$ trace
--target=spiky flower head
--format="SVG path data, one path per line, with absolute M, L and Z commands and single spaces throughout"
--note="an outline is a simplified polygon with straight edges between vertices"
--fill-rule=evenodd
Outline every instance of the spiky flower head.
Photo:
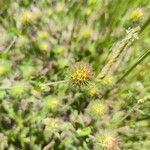
M 69 81 L 71 85 L 80 87 L 88 85 L 91 80 L 92 82 L 92 80 L 94 76 L 94 75 L 93 71 L 91 67 L 88 63 L 82 62 L 78 62 L 76 63 L 70 68 L 68 76 L 69 76 Z
M 94 149 L 97 150 L 119 150 L 119 141 L 117 135 L 110 131 L 104 131 L 99 133 L 95 136 L 95 142 Z
M 91 101 L 86 110 L 87 114 L 88 114 L 94 119 L 98 119 L 99 118 L 107 112 L 107 105 L 103 102 L 102 102 L 99 100 L 94 100 L 96 101 Z

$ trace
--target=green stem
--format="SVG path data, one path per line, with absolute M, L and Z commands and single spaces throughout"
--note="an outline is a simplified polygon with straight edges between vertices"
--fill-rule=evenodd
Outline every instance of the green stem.
M 41 84 L 40 85 L 40 86 L 44 86 L 55 85 L 62 83 L 68 82 L 65 80 L 60 80 L 62 81 L 49 82 Z
M 44 86 L 55 85 L 62 83 L 68 82 L 65 80 L 63 80 L 61 81 L 49 82 L 41 84 L 40 85 L 40 86 Z M 9 90 L 15 87 L 0 87 L 0 91 L 3 90 Z M 28 86 L 27 85 L 27 87 L 28 87 Z
M 115 83 L 117 83 L 121 82 L 135 67 L 141 62 L 150 54 L 150 50 L 149 50 L 143 54 L 138 60 L 138 61 L 134 63 L 128 71 Z
M 8 48 L 7 46 L 5 50 L 3 54 L 5 57 L 9 51 L 16 41 L 17 39 L 17 37 L 14 37 L 14 38 L 10 44 L 9 43 Z

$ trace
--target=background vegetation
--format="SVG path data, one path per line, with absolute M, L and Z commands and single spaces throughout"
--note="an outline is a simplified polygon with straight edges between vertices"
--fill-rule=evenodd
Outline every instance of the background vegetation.
M 117 149 L 126 150 L 150 150 L 150 54 L 150 0 L 0 0 L 0 103 L 0 150 L 54 150 L 113 150 Z

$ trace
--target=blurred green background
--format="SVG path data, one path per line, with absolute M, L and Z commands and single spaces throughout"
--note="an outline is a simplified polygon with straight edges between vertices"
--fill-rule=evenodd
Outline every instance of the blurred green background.
M 119 144 L 120 150 L 150 150 L 150 103 L 147 99 L 140 106 L 133 108 L 137 105 L 138 100 L 150 95 L 150 56 L 148 56 L 141 62 L 115 87 L 110 84 L 116 81 L 144 54 L 150 49 L 150 0 L 0 0 L 0 150 L 60 150 L 102 150 L 103 147 L 94 146 L 101 143 L 95 141 L 97 141 L 99 131 L 108 130 L 118 133 Z M 138 39 L 133 42 L 118 59 L 117 68 L 111 75 L 112 79 L 109 78 L 100 85 L 93 84 L 86 90 L 71 88 L 67 82 L 49 86 L 44 83 L 55 82 L 65 80 L 68 76 L 68 67 L 75 62 L 79 61 L 88 62 L 92 67 L 96 76 L 107 63 L 111 51 L 117 49 L 121 41 L 131 29 L 136 27 L 140 27 Z M 102 101 L 108 108 L 107 112 L 100 117 L 97 117 L 96 107 L 91 107 L 94 100 Z M 106 94 L 101 97 L 105 92 Z

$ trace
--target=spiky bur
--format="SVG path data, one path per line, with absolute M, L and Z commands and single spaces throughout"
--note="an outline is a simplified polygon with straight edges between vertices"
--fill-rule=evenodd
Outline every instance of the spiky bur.
M 117 136 L 117 135 L 110 131 L 101 131 L 103 132 L 99 132 L 94 138 L 95 143 L 94 144 L 94 150 L 119 150 L 119 140 Z
M 105 65 L 100 73 L 97 77 L 97 81 L 99 81 L 100 82 L 102 78 L 103 78 L 111 72 L 111 74 L 113 70 L 112 68 L 116 63 L 119 59 L 120 56 L 123 52 L 125 50 L 132 44 L 134 40 L 138 38 L 137 34 L 140 29 L 141 28 L 137 27 L 132 29 L 128 31 L 127 30 L 127 34 L 126 36 L 122 41 L 117 43 L 117 45 L 113 48 L 112 52 L 109 57 L 108 59 L 108 63 Z
M 82 62 L 76 62 L 70 69 L 68 75 L 70 85 L 77 87 L 84 87 L 88 85 L 93 79 L 94 77 L 94 73 L 91 67 L 88 63 Z
M 108 109 L 106 104 L 105 103 L 100 101 L 101 100 L 94 100 L 96 101 L 91 101 L 87 108 L 86 107 L 86 112 L 90 117 L 91 115 L 91 118 L 95 119 L 99 119 L 101 117 L 106 113 Z

